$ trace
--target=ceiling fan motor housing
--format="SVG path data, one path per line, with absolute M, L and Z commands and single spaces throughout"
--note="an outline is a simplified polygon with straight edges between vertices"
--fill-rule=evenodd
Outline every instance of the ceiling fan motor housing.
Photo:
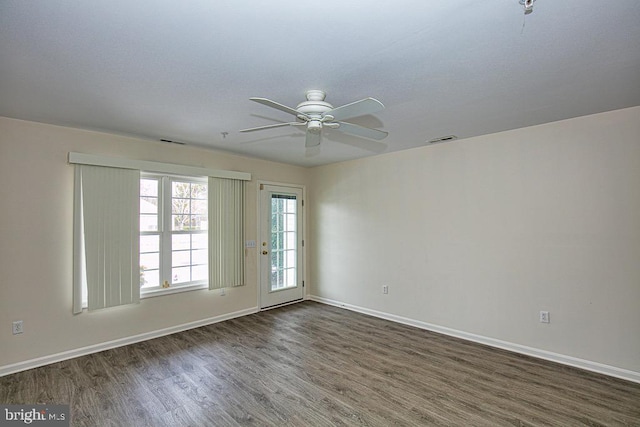
M 320 118 L 322 114 L 323 114 L 333 109 L 333 106 L 327 102 L 323 101 L 304 101 L 299 104 L 296 108 L 297 111 L 308 115 L 315 118 Z
M 324 91 L 318 90 L 310 90 L 306 92 L 306 100 L 297 105 L 296 110 L 301 113 L 305 114 L 314 119 L 321 119 L 323 114 L 333 109 L 333 106 L 329 103 L 324 101 L 326 94 Z

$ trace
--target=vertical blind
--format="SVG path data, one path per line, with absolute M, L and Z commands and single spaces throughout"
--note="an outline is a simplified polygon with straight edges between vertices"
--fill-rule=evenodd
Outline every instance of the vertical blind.
M 88 310 L 140 302 L 139 253 L 139 202 L 140 174 L 138 170 L 84 165 L 76 165 L 76 193 L 74 230 L 75 234 L 74 301 L 74 314 L 82 311 L 82 287 L 86 284 Z
M 230 179 L 209 177 L 208 183 L 209 223 L 209 289 L 217 289 L 244 285 L 244 252 L 243 248 L 244 238 L 244 181 Z

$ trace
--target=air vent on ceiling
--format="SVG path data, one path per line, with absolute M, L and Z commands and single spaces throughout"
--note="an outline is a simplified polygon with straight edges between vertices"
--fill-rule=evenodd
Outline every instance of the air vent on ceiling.
M 166 139 L 160 139 L 161 142 L 172 143 L 170 144 L 186 145 L 186 143 L 184 142 L 175 141 Z
M 441 143 L 451 141 L 457 139 L 457 136 L 453 135 L 448 135 L 450 136 L 446 136 L 432 139 L 427 142 L 430 144 Z

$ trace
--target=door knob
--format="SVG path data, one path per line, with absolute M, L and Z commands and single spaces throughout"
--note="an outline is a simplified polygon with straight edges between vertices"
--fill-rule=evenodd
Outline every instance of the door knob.
M 264 250 L 262 252 L 263 255 L 267 255 L 268 253 L 268 251 Z

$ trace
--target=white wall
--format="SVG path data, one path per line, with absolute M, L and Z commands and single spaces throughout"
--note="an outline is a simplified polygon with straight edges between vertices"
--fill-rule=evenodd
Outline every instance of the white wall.
M 640 106 L 606 113 L 315 168 L 311 170 L 310 215 L 311 295 L 489 338 L 556 353 L 640 373 Z M 542 324 L 537 321 L 539 310 L 551 311 L 551 324 Z M 382 284 L 389 284 L 389 295 L 382 295 Z
M 252 173 L 253 180 L 247 186 L 246 239 L 256 239 L 256 180 L 305 184 L 307 169 L 190 147 L 171 145 L 113 135 L 10 119 L 0 117 L 0 253 L 0 367 L 72 350 L 257 307 L 257 249 L 246 249 L 247 285 L 227 290 L 227 296 L 220 296 L 218 292 L 203 290 L 146 299 L 139 304 L 72 315 L 72 257 L 73 167 L 67 163 L 68 152 L 73 151 L 247 172 Z M 24 320 L 24 334 L 12 336 L 11 321 Z

